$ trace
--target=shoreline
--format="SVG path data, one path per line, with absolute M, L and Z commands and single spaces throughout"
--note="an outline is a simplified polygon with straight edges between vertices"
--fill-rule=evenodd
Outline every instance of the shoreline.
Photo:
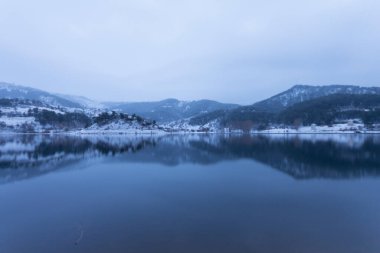
M 188 131 L 168 132 L 147 132 L 111 131 L 102 131 L 80 132 L 81 131 L 67 132 L 54 131 L 50 132 L 0 132 L 0 136 L 11 135 L 71 135 L 82 136 L 105 135 L 133 136 L 139 136 L 137 135 L 146 136 L 153 136 L 176 135 L 233 135 L 309 135 L 313 134 L 318 135 L 329 135 L 333 134 L 350 135 L 373 135 L 380 134 L 380 131 L 365 131 L 361 132 L 347 131 L 321 131 L 309 132 L 305 131 L 277 132 L 259 131 L 255 132 L 214 132 L 210 131 L 206 132 L 192 132 Z

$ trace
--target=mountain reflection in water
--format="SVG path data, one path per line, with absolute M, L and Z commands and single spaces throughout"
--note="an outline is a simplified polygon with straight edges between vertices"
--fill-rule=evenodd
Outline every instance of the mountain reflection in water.
M 234 136 L 212 135 L 179 135 L 157 136 L 68 136 L 17 135 L 0 137 L 0 183 L 5 183 L 30 178 L 70 167 L 70 165 L 84 160 L 96 158 L 109 158 L 124 162 L 156 163 L 171 166 L 189 163 L 205 165 L 218 163 L 223 161 L 243 159 L 250 159 L 260 162 L 285 173 L 297 179 L 321 178 L 340 179 L 371 177 L 376 177 L 380 175 L 380 136 L 372 135 L 278 135 Z

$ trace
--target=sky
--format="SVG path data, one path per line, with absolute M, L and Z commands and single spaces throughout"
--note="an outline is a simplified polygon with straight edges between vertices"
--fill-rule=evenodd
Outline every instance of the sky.
M 275 0 L 134 0 L 66 0 L 62 1 L 42 0 L 0 0 L 0 81 L 23 85 L 58 93 L 86 96 L 101 101 L 145 101 L 175 98 L 184 100 L 207 99 L 244 104 L 250 104 L 278 93 L 296 84 L 324 85 L 333 84 L 347 84 L 367 86 L 380 86 L 380 0 L 289 0 L 285 1 Z

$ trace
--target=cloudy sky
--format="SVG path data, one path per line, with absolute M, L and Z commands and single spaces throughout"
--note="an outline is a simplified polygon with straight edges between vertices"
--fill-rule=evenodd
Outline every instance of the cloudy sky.
M 0 80 L 61 93 L 83 95 L 99 100 L 138 101 L 156 100 L 172 97 L 189 100 L 204 98 L 244 104 L 249 104 L 300 83 L 307 84 L 347 84 L 380 86 L 380 0 L 289 0 L 285 1 L 275 0 L 135 0 L 66 0 L 62 1 L 42 0 L 0 0 Z

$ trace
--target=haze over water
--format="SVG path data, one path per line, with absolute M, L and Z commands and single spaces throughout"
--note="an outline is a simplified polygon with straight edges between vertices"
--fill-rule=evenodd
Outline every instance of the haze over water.
M 313 135 L 233 136 L 212 135 L 124 136 L 47 136 L 17 135 L 0 137 L 0 252 L 14 253 L 57 252 L 251 252 L 287 253 L 300 252 L 351 253 L 358 252 L 375 253 L 380 252 L 380 196 L 380 135 Z

